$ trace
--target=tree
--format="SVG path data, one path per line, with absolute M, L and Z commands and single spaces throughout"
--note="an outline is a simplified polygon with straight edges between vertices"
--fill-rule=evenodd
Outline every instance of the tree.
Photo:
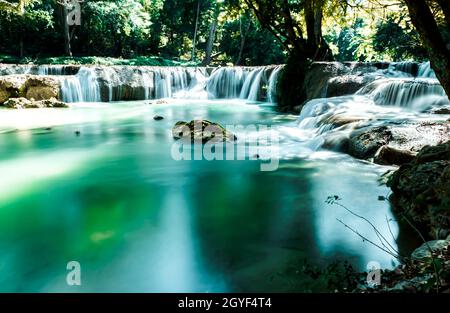
M 424 0 L 404 0 L 408 8 L 410 17 L 413 24 L 417 30 L 423 43 L 427 49 L 431 64 L 441 84 L 445 90 L 448 96 L 450 96 L 450 52 L 442 35 L 435 17 L 428 3 Z M 448 22 L 450 18 L 449 11 L 449 7 L 450 5 L 448 1 L 437 1 L 441 9 L 445 19 Z M 447 23 L 447 28 L 450 27 Z
M 25 9 L 32 1 L 33 0 L 19 0 L 17 4 L 13 4 L 9 2 L 4 0 L 0 0 L 0 9 L 5 10 L 7 10 L 15 12 L 19 15 L 21 20 L 23 20 L 23 18 L 26 12 Z M 20 33 L 20 40 L 19 38 L 20 44 L 20 49 L 19 54 L 21 58 L 24 56 L 24 47 L 23 32 L 24 34 L 23 28 L 23 24 L 22 26 L 22 30 Z
M 283 70 L 278 84 L 279 96 L 278 103 L 282 110 L 289 110 L 298 105 L 301 105 L 306 99 L 306 94 L 303 88 L 303 82 L 305 77 L 305 73 L 313 61 L 333 60 L 333 56 L 331 50 L 323 37 L 322 30 L 323 15 L 327 0 L 308 0 L 300 1 L 278 0 L 273 1 L 267 0 L 244 0 L 248 7 L 252 10 L 263 27 L 266 28 L 289 53 L 289 58 L 286 66 Z

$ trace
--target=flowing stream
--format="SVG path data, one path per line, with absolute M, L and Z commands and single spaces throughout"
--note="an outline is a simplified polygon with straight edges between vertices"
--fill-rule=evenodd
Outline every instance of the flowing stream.
M 324 287 L 301 271 L 304 260 L 313 266 L 325 266 L 337 260 L 348 260 L 355 269 L 364 271 L 369 262 L 378 262 L 381 267 L 392 268 L 397 261 L 348 230 L 339 220 L 352 227 L 371 240 L 378 240 L 370 225 L 341 207 L 325 203 L 328 196 L 339 196 L 343 205 L 370 220 L 400 252 L 407 254 L 420 241 L 410 231 L 399 229 L 387 201 L 380 201 L 391 191 L 377 180 L 388 168 L 353 159 L 347 155 L 320 148 L 326 138 L 332 135 L 337 142 L 349 134 L 351 126 L 338 127 L 329 121 L 332 116 L 354 116 L 381 125 L 387 122 L 428 118 L 427 106 L 436 107 L 446 103 L 444 92 L 425 65 L 417 71 L 422 77 L 413 77 L 411 67 L 403 64 L 383 72 L 382 77 L 363 87 L 354 95 L 312 100 L 305 105 L 300 115 L 281 114 L 275 110 L 276 81 L 283 66 L 248 68 L 136 68 L 124 74 L 114 67 L 102 70 L 82 66 L 77 73 L 62 70 L 29 68 L 34 74 L 62 76 L 62 98 L 73 103 L 70 109 L 0 110 L 0 291 L 15 292 L 103 292 L 122 291 L 132 292 L 321 291 Z M 242 125 L 235 132 L 238 139 L 248 137 L 253 145 L 264 135 L 261 126 L 270 127 L 276 133 L 277 149 L 271 156 L 279 161 L 277 170 L 268 172 L 260 171 L 264 160 L 254 159 L 246 149 L 245 160 L 177 160 L 173 158 L 172 126 L 179 120 L 206 119 L 225 125 Z M 81 264 L 82 286 L 70 286 L 66 284 L 67 264 L 71 260 Z M 154 121 L 154 115 L 164 116 L 163 121 Z M 166 98 L 165 103 L 149 100 Z M 138 101 L 113 101 L 126 98 Z

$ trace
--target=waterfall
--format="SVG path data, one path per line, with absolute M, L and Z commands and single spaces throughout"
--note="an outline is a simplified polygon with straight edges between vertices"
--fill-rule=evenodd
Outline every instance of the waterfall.
M 436 77 L 435 73 L 431 67 L 431 66 L 430 62 L 424 62 L 426 63 L 422 63 L 419 67 L 418 77 L 419 75 L 419 77 L 436 78 Z
M 97 76 L 95 72 L 95 69 L 87 67 L 81 67 L 77 75 L 67 77 L 62 80 L 61 88 L 61 92 L 63 101 L 68 102 L 101 102 L 100 89 L 99 84 L 97 80 Z
M 372 98 L 375 103 L 379 105 L 388 105 L 402 107 L 412 107 L 419 99 L 430 96 L 434 96 L 445 97 L 445 92 L 444 90 L 437 80 L 433 79 L 420 78 L 416 79 L 397 79 L 393 78 L 391 79 L 383 79 L 374 81 L 357 92 L 358 95 L 366 95 Z
M 216 68 L 208 79 L 207 86 L 208 97 L 213 99 L 222 98 L 230 99 L 231 98 L 238 98 L 241 92 L 241 90 L 244 80 L 248 73 L 241 67 L 229 68 Z
M 273 103 L 277 102 L 277 84 L 280 72 L 283 67 L 281 66 L 277 66 L 272 72 L 269 78 L 268 95 L 268 100 Z
M 246 99 L 252 101 L 257 101 L 258 99 L 258 95 L 261 88 L 261 82 L 264 72 L 264 68 L 258 68 L 250 72 L 245 81 L 240 94 L 240 98 L 242 99 Z

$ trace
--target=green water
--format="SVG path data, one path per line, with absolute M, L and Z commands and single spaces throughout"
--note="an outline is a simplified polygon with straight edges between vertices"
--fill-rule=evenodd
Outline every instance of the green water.
M 288 291 L 318 290 L 317 283 L 302 273 L 299 265 L 305 257 L 311 264 L 322 265 L 338 259 L 348 259 L 356 268 L 364 270 L 368 261 L 375 261 L 386 267 L 392 266 L 392 257 L 365 243 L 336 220 L 341 219 L 372 239 L 374 234 L 365 223 L 342 209 L 325 203 L 328 195 L 340 195 L 343 204 L 370 219 L 390 238 L 385 218 L 392 218 L 387 201 L 378 201 L 378 196 L 388 194 L 388 188 L 378 185 L 377 178 L 384 169 L 361 163 L 342 155 L 325 154 L 314 157 L 296 157 L 298 144 L 287 135 L 281 142 L 281 150 L 293 150 L 280 160 L 279 170 L 271 172 L 260 172 L 260 160 L 232 161 L 176 161 L 171 158 L 171 127 L 176 121 L 204 118 L 223 124 L 248 124 L 255 123 L 283 126 L 285 130 L 295 130 L 295 120 L 292 116 L 276 114 L 271 107 L 225 102 L 190 102 L 148 106 L 145 102 L 77 106 L 67 110 L 0 111 L 0 235 L 0 292 L 153 292 Z M 66 282 L 66 264 L 73 259 L 81 264 L 81 286 L 69 286 Z M 390 226 L 395 238 L 399 232 L 394 221 Z M 165 116 L 163 121 L 153 121 L 154 114 Z

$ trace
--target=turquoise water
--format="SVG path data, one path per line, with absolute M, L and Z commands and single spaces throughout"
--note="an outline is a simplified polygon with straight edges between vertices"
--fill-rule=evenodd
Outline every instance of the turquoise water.
M 363 241 L 336 220 L 341 219 L 371 239 L 375 236 L 369 226 L 340 207 L 324 203 L 328 195 L 339 195 L 346 206 L 370 219 L 396 245 L 394 239 L 399 231 L 395 222 L 390 222 L 391 232 L 385 220 L 392 218 L 388 202 L 378 200 L 378 195 L 387 195 L 389 191 L 385 186 L 380 186 L 377 179 L 386 169 L 353 160 L 347 156 L 329 153 L 298 153 L 304 148 L 288 133 L 296 131 L 295 117 L 276 113 L 272 107 L 233 101 L 179 101 L 158 105 L 143 102 L 79 105 L 67 110 L 0 111 L 0 292 L 126 292 L 317 291 L 316 282 L 301 273 L 301 261 L 306 258 L 312 265 L 325 265 L 337 259 L 348 259 L 357 269 L 365 270 L 367 262 L 375 261 L 384 267 L 392 267 L 392 257 Z M 284 152 L 277 171 L 260 172 L 261 160 L 229 161 L 176 161 L 171 156 L 172 145 L 171 128 L 176 121 L 203 118 L 223 124 L 263 124 L 282 127 L 280 149 Z M 67 263 L 73 260 L 81 264 L 81 286 L 70 286 L 66 284 Z M 156 114 L 166 117 L 161 121 L 152 120 Z

